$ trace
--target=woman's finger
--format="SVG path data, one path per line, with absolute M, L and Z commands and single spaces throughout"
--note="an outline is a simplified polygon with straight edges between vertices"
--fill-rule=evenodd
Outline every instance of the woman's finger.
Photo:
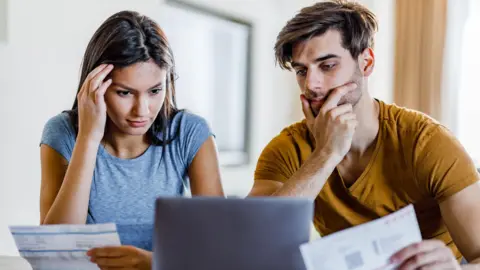
M 85 93 L 89 91 L 87 89 L 90 84 L 91 79 L 108 66 L 107 64 L 101 64 L 89 73 L 86 78 L 82 85 L 80 90 L 77 95 L 77 98 L 80 100 Z
M 102 70 L 91 79 L 89 83 L 89 91 L 90 93 L 96 91 L 104 81 L 106 77 L 113 69 L 113 65 L 109 65 L 104 69 Z
M 132 263 L 132 258 L 128 256 L 124 256 L 126 257 L 102 257 L 98 258 L 92 257 L 91 261 L 96 264 L 100 267 L 109 267 L 107 268 L 116 267 L 123 267 L 130 266 L 134 263 Z
M 100 86 L 94 93 L 94 101 L 97 105 L 104 97 L 105 93 L 110 85 L 111 85 L 112 81 L 112 79 L 108 79 L 107 81 L 103 82 Z
M 101 64 L 89 73 L 86 78 L 85 81 L 89 81 L 93 78 L 100 72 L 105 69 L 108 65 L 109 64 Z

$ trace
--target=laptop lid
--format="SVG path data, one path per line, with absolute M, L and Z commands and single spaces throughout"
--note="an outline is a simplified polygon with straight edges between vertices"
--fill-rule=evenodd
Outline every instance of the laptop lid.
M 270 197 L 261 197 L 228 199 L 216 197 L 200 197 L 188 198 L 176 197 L 174 198 L 158 198 L 156 202 L 155 219 L 153 265 L 153 270 L 248 270 L 256 269 L 269 270 L 301 270 L 305 269 L 299 246 L 304 243 L 309 241 L 313 214 L 313 202 L 307 199 Z

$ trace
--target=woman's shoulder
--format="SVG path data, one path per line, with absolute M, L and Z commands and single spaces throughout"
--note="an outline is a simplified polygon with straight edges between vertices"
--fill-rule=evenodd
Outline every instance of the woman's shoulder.
M 172 125 L 188 125 L 203 124 L 207 124 L 207 122 L 205 118 L 199 115 L 189 111 L 185 110 L 179 110 L 172 119 Z
M 199 129 L 206 130 L 210 131 L 210 126 L 206 119 L 199 115 L 186 110 L 182 110 L 177 112 L 173 118 L 172 117 L 170 129 L 174 134 L 178 131 L 182 134 L 190 133 L 191 131 Z
M 62 112 L 48 119 L 45 123 L 41 138 L 40 145 L 44 144 L 49 146 L 55 150 L 68 160 L 70 160 L 71 155 L 75 142 L 76 137 L 74 128 L 70 120 L 70 116 L 68 112 Z
M 45 132 L 49 133 L 52 132 L 57 133 L 61 133 L 67 135 L 73 135 L 74 133 L 74 129 L 68 112 L 62 112 L 56 115 L 55 115 L 47 120 L 44 127 L 44 134 Z
M 44 131 L 50 131 L 61 132 L 63 133 L 68 132 L 69 134 L 74 132 L 74 127 L 73 129 L 72 121 L 70 121 L 70 114 L 67 112 L 62 112 L 60 113 L 55 115 L 49 118 L 45 124 L 44 129 Z
M 194 113 L 185 110 L 177 113 L 172 119 L 171 132 L 177 147 L 177 152 L 183 163 L 188 168 L 200 147 L 211 136 L 215 136 L 213 133 L 207 120 L 203 117 Z

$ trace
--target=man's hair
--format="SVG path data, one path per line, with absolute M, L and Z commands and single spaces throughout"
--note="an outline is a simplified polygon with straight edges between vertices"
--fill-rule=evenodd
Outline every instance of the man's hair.
M 275 46 L 275 52 L 276 62 L 284 69 L 291 70 L 290 64 L 292 60 L 292 52 L 293 46 L 300 42 L 304 41 L 323 34 L 329 30 L 335 30 L 339 31 L 342 37 L 342 46 L 350 52 L 351 56 L 355 59 L 367 48 L 374 46 L 374 35 L 378 29 L 376 16 L 369 10 L 365 7 L 357 3 L 343 0 L 332 0 L 324 2 L 320 2 L 308 7 L 301 9 L 299 13 L 286 24 L 279 34 Z

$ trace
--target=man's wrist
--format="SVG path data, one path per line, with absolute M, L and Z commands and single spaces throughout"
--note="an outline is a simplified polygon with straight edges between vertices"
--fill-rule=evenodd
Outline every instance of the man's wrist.
M 331 151 L 324 149 L 316 149 L 312 152 L 312 156 L 317 159 L 322 160 L 325 165 L 330 165 L 335 167 L 336 166 L 342 161 L 343 157 L 337 154 L 333 151 Z

